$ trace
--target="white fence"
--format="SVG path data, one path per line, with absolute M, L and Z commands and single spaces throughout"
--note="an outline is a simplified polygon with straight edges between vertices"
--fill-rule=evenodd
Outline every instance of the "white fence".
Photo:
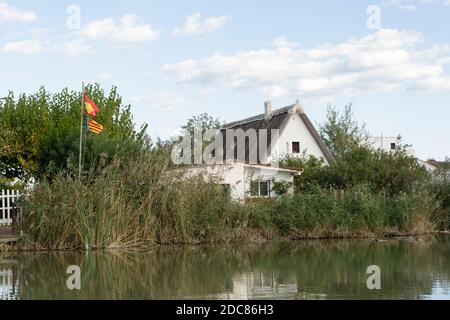
M 12 203 L 17 202 L 19 199 L 21 195 L 18 190 L 12 190 L 6 189 L 8 190 L 1 190 L 0 197 L 0 226 L 8 226 L 12 224 Z

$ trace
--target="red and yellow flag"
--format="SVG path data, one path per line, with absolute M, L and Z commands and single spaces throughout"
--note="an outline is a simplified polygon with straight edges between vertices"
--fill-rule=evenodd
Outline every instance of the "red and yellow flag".
M 85 108 L 86 114 L 91 115 L 89 116 L 95 117 L 96 113 L 100 111 L 96 104 L 85 94 L 84 99 Z
M 89 120 L 88 123 L 88 130 L 94 133 L 98 134 L 102 132 L 103 131 L 103 127 L 102 125 L 98 123 L 93 120 Z

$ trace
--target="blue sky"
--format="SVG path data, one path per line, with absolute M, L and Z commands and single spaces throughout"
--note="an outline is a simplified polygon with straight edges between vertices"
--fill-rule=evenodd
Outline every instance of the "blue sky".
M 263 100 L 271 99 L 276 108 L 293 103 L 298 97 L 309 115 L 317 124 L 323 121 L 328 103 L 342 109 L 346 103 L 353 103 L 356 118 L 365 123 L 373 135 L 395 136 L 401 134 L 405 142 L 413 145 L 419 157 L 442 159 L 450 154 L 450 6 L 450 0 L 302 1 L 216 1 L 212 0 L 180 1 L 98 1 L 0 0 L 0 98 L 9 91 L 33 93 L 42 85 L 55 92 L 65 87 L 79 90 L 82 82 L 100 82 L 106 90 L 116 84 L 126 103 L 131 103 L 137 124 L 148 122 L 150 135 L 166 138 L 175 133 L 188 117 L 206 112 L 225 121 L 231 121 L 263 112 Z

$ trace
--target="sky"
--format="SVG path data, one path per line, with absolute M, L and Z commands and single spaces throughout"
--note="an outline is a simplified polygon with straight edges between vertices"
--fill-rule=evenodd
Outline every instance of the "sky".
M 298 99 L 315 124 L 324 122 L 328 104 L 342 110 L 346 104 L 352 103 L 356 120 L 365 124 L 373 136 L 402 136 L 404 143 L 411 144 L 419 158 L 443 160 L 450 152 L 450 0 L 294 1 L 247 0 L 243 1 L 187 0 L 180 1 L 32 0 L 0 0 L 0 97 L 6 96 L 11 89 L 16 93 L 35 93 L 41 85 L 55 92 L 67 87 L 74 90 L 81 90 L 81 84 L 99 82 L 107 92 L 115 84 L 125 103 L 131 105 L 137 125 L 148 123 L 150 136 L 166 138 L 176 134 L 189 117 L 206 112 L 227 122 L 263 113 L 265 100 L 271 100 L 274 108 L 292 104 Z

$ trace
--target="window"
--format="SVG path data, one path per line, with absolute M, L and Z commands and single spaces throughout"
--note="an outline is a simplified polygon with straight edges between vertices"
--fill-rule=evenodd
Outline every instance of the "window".
M 253 197 L 270 197 L 271 195 L 270 188 L 271 190 L 270 181 L 251 181 L 250 184 L 250 195 Z
M 292 153 L 295 154 L 299 154 L 300 152 L 300 143 L 298 142 L 292 142 Z
M 391 150 L 395 150 L 396 148 L 396 143 L 391 143 Z
M 269 184 L 266 180 L 265 182 L 260 182 L 259 184 L 260 196 L 263 197 L 268 197 L 270 195 L 269 192 Z
M 250 186 L 250 194 L 252 197 L 256 197 L 259 196 L 259 182 L 257 181 L 251 181 Z

